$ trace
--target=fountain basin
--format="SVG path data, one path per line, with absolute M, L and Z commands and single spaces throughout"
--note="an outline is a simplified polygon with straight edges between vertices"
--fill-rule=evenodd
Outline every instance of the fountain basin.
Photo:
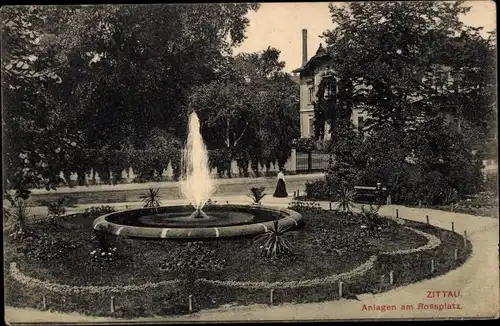
M 170 239 L 186 239 L 231 237 L 261 234 L 272 228 L 275 220 L 279 220 L 279 225 L 285 227 L 296 227 L 302 222 L 302 216 L 298 212 L 288 209 L 260 206 L 236 205 L 206 205 L 203 210 L 209 218 L 196 218 L 190 217 L 193 212 L 193 207 L 188 205 L 184 206 L 163 206 L 155 208 L 144 208 L 115 212 L 101 216 L 94 220 L 93 229 L 112 234 L 137 238 Z

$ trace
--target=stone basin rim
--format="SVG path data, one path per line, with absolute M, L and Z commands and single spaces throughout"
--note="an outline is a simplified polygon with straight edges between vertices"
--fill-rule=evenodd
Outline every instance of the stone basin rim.
M 158 208 L 177 207 L 185 207 L 190 205 L 166 205 L 154 208 L 140 208 L 130 209 L 123 211 L 109 213 L 96 218 L 93 222 L 92 229 L 102 231 L 117 235 L 123 235 L 128 237 L 156 239 L 195 239 L 232 237 L 263 234 L 272 228 L 275 220 L 240 225 L 196 227 L 188 228 L 183 227 L 179 228 L 175 227 L 156 227 L 134 226 L 114 223 L 107 220 L 109 216 L 119 215 L 124 212 L 133 211 L 151 211 Z M 240 208 L 254 210 L 274 212 L 282 215 L 278 221 L 280 226 L 289 227 L 294 227 L 299 225 L 303 219 L 301 214 L 291 209 L 278 207 L 258 205 L 236 205 L 227 204 L 213 205 L 210 207 L 225 208 L 229 211 Z

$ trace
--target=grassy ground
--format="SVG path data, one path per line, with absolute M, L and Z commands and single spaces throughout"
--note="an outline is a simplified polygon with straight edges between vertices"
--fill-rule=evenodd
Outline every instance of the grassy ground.
M 390 250 L 416 248 L 426 243 L 426 239 L 391 223 L 381 223 L 381 229 L 373 228 L 367 233 L 360 226 L 371 223 L 358 215 L 349 216 L 331 212 L 305 211 L 305 224 L 293 240 L 296 256 L 290 260 L 270 261 L 260 256 L 258 247 L 251 238 L 212 241 L 193 244 L 182 242 L 121 239 L 117 245 L 123 258 L 119 263 L 98 267 L 89 263 L 89 253 L 96 245 L 90 238 L 91 220 L 78 215 L 68 218 L 66 222 L 74 226 L 69 228 L 38 221 L 36 229 L 49 237 L 56 248 L 69 248 L 60 255 L 50 258 L 35 259 L 26 251 L 20 249 L 18 241 L 8 242 L 5 263 L 16 261 L 20 270 L 30 276 L 62 284 L 83 285 L 121 285 L 138 284 L 176 278 L 186 280 L 175 287 L 170 286 L 143 293 L 121 293 L 116 296 L 116 312 L 112 315 L 125 317 L 185 313 L 187 308 L 187 298 L 191 293 L 194 297 L 194 310 L 205 309 L 236 302 L 240 304 L 269 303 L 269 289 L 240 289 L 194 282 L 192 278 L 201 278 L 225 280 L 270 281 L 302 280 L 346 272 L 360 265 L 371 255 Z M 364 276 L 345 282 L 344 297 L 355 298 L 355 294 L 381 291 L 441 274 L 463 263 L 470 252 L 470 246 L 463 250 L 463 240 L 459 235 L 415 222 L 408 222 L 412 226 L 442 238 L 443 244 L 436 249 L 422 254 L 395 257 L 381 256 L 374 269 Z M 110 295 L 106 293 L 91 295 L 58 295 L 44 289 L 29 289 L 12 280 L 6 271 L 6 304 L 13 306 L 41 308 L 41 296 L 46 295 L 50 308 L 62 311 L 74 311 L 95 315 L 110 315 L 109 306 Z M 274 295 L 275 302 L 313 302 L 338 298 L 337 284 L 295 289 L 276 289 Z M 164 261 L 175 264 L 185 264 L 190 260 L 190 266 L 161 272 L 160 267 Z M 390 270 L 394 271 L 395 285 L 388 284 L 388 277 L 382 278 Z M 430 274 L 430 259 L 435 259 L 435 272 Z M 459 259 L 455 262 L 453 258 L 455 248 L 459 248 Z M 72 249 L 66 244 L 74 240 L 79 245 Z

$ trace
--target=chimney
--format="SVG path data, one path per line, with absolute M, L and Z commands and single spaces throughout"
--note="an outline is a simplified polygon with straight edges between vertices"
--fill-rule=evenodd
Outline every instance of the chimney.
M 307 55 L 307 29 L 303 29 L 302 32 L 302 66 L 305 66 L 308 60 Z

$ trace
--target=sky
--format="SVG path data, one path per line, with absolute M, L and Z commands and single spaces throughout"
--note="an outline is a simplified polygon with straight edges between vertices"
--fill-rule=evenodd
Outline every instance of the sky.
M 281 50 L 280 59 L 286 62 L 285 70 L 289 72 L 301 66 L 302 60 L 302 29 L 308 29 L 308 58 L 314 55 L 319 45 L 323 40 L 319 37 L 324 31 L 333 27 L 327 2 L 289 2 L 287 3 L 263 3 L 257 12 L 250 12 L 247 16 L 250 21 L 250 25 L 246 31 L 247 38 L 240 47 L 235 49 L 235 53 L 261 51 L 271 46 Z M 466 1 L 466 5 L 472 7 L 470 12 L 461 18 L 465 24 L 476 27 L 484 26 L 484 34 L 488 31 L 496 30 L 496 4 L 492 1 L 477 0 L 473 1 Z M 340 1 L 335 5 L 343 5 Z

